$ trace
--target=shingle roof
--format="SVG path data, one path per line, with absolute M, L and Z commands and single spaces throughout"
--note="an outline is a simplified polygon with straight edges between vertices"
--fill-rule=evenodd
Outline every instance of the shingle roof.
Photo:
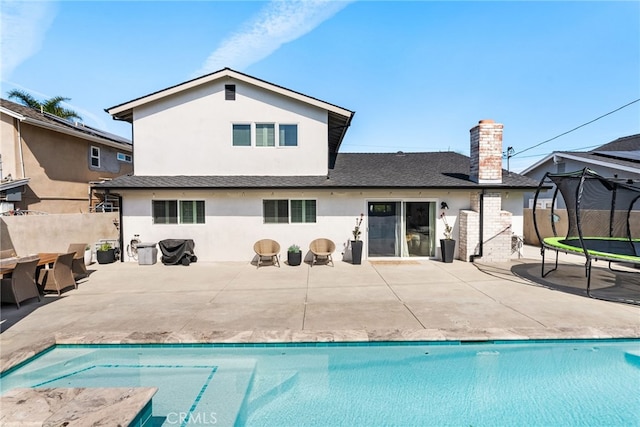
M 640 134 L 637 134 L 619 138 L 613 141 L 603 145 L 591 151 L 593 152 L 612 151 L 631 151 L 640 150 Z
M 640 168 L 640 134 L 636 134 L 619 138 L 587 152 L 573 151 L 555 151 L 527 168 L 522 173 L 527 174 L 545 165 L 554 157 L 558 156 L 585 162 L 585 164 L 597 164 L 601 165 L 605 164 L 610 167 L 631 170 L 636 170 Z
M 75 123 L 48 113 L 43 113 L 35 109 L 4 99 L 0 99 L 0 106 L 28 119 L 39 122 L 49 127 L 59 128 L 61 131 L 76 134 L 80 137 L 84 137 L 89 136 L 107 141 L 113 143 L 122 144 L 131 147 L 131 141 L 125 138 L 103 131 L 91 127 L 80 123 Z
M 621 154 L 625 151 L 632 151 L 630 150 L 622 150 L 624 151 L 596 152 L 563 152 L 567 155 L 583 159 L 586 161 L 595 162 L 605 162 L 611 165 L 615 165 L 620 166 L 640 169 L 640 162 L 631 158 L 625 158 L 617 157 L 616 154 Z M 611 153 L 611 155 L 605 154 L 607 153 Z
M 498 188 L 529 189 L 537 188 L 538 182 L 524 176 L 503 170 L 503 184 L 478 184 L 469 180 L 469 157 L 453 152 L 431 152 L 429 153 L 339 153 L 327 176 L 159 176 L 122 176 L 95 186 L 99 188 L 120 189 L 171 189 L 178 188 L 207 189 L 242 188 L 246 189 L 297 188 L 398 188 L 465 189 Z

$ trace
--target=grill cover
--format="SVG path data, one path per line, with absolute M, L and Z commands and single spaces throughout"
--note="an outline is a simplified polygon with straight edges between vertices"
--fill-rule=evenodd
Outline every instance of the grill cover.
M 166 265 L 173 265 L 180 264 L 187 265 L 191 262 L 195 262 L 197 259 L 194 253 L 195 242 L 191 239 L 166 239 L 159 242 L 158 245 L 162 252 L 161 262 Z

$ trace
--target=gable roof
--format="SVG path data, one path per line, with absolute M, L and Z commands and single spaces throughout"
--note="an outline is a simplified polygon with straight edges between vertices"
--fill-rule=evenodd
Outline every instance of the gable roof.
M 32 125 L 77 137 L 121 149 L 128 152 L 132 152 L 132 145 L 130 140 L 108 132 L 102 131 L 84 124 L 67 120 L 49 113 L 44 112 L 4 99 L 0 99 L 0 112 L 4 113 L 21 121 Z
M 347 129 L 350 125 L 355 112 L 318 99 L 248 75 L 228 68 L 224 69 L 169 87 L 106 109 L 104 110 L 115 118 L 114 119 L 126 121 L 132 123 L 134 108 L 153 102 L 174 94 L 200 86 L 224 78 L 232 78 L 293 99 L 327 110 L 328 114 L 329 142 L 329 150 L 333 153 L 337 152 Z
M 558 157 L 577 161 L 589 165 L 607 167 L 637 174 L 640 169 L 640 134 L 636 134 L 620 138 L 600 146 L 590 151 L 585 152 L 569 151 L 555 151 L 545 157 L 522 171 L 521 173 L 525 175 L 543 165 L 553 159 Z
M 341 153 L 336 156 L 327 176 L 128 176 L 122 176 L 95 186 L 96 188 L 113 189 L 292 189 L 350 189 L 385 189 L 390 188 L 403 189 L 414 188 L 437 189 L 466 189 L 475 190 L 487 188 L 522 189 L 534 189 L 539 186 L 537 181 L 503 169 L 503 184 L 479 184 L 469 180 L 470 158 L 461 154 L 450 152 L 400 153 Z

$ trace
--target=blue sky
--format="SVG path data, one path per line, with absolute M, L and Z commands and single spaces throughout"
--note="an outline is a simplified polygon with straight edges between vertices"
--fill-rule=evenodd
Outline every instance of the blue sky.
M 41 99 L 59 95 L 71 98 L 68 107 L 80 113 L 86 124 L 130 138 L 130 125 L 113 121 L 104 109 L 227 66 L 357 112 L 342 146 L 341 152 L 454 151 L 469 154 L 469 129 L 482 119 L 491 119 L 504 124 L 504 147 L 512 146 L 517 154 L 511 159 L 511 170 L 521 170 L 554 150 L 589 149 L 623 136 L 640 133 L 640 101 L 584 127 L 533 149 L 527 149 L 640 98 L 640 2 L 472 1 L 348 2 L 326 1 L 283 2 L 213 1 L 174 2 L 164 1 L 91 1 L 29 2 L 1 0 L 1 97 L 13 88 L 24 89 Z

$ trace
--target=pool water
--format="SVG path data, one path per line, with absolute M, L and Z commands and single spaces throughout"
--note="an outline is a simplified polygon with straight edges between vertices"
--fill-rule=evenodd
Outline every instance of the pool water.
M 480 426 L 513 425 L 640 425 L 640 340 L 590 340 L 576 341 L 461 343 L 406 343 L 251 345 L 188 345 L 58 346 L 2 376 L 0 390 L 4 392 L 16 387 L 95 387 L 154 386 L 160 389 L 153 399 L 153 418 L 156 425 L 339 426 L 404 426 L 449 425 Z

